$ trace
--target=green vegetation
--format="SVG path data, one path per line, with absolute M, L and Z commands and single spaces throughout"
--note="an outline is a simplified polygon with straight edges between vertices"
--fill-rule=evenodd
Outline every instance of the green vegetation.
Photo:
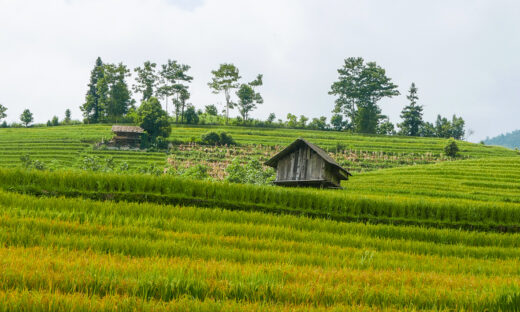
M 331 131 L 210 126 L 173 127 L 169 140 L 173 148 L 159 152 L 109 149 L 95 144 L 111 137 L 110 127 L 105 125 L 71 125 L 54 127 L 0 129 L 0 254 L 0 311 L 119 311 L 124 310 L 159 311 L 244 311 L 417 311 L 516 311 L 520 298 L 520 158 L 513 150 L 458 141 L 459 156 L 456 161 L 444 155 L 448 140 L 413 137 L 364 136 Z M 267 186 L 274 173 L 261 167 L 264 161 L 301 135 L 325 148 L 343 165 L 358 173 L 344 183 L 345 190 L 302 189 Z M 233 139 L 238 145 L 201 144 L 205 135 L 220 139 L 224 135 L 225 140 Z

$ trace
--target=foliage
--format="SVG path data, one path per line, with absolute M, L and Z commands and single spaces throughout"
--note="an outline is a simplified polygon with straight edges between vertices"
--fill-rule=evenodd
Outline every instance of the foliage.
M 208 172 L 209 168 L 207 166 L 200 164 L 196 165 L 188 168 L 177 173 L 181 176 L 192 179 L 201 180 L 211 180 L 211 178 Z
M 156 71 L 156 63 L 145 61 L 142 67 L 138 67 L 133 70 L 137 75 L 133 88 L 134 92 L 142 94 L 142 101 L 147 101 L 155 94 L 159 77 Z
M 71 121 L 71 113 L 70 109 L 66 109 L 65 113 L 65 117 L 63 121 L 65 124 L 69 124 Z
M 455 157 L 458 155 L 459 149 L 455 140 L 452 137 L 452 140 L 451 138 L 445 147 L 444 146 L 444 151 L 447 156 L 450 157 Z
M 417 104 L 418 97 L 417 92 L 418 90 L 414 83 L 412 83 L 409 90 L 409 95 L 408 93 L 407 98 L 411 103 L 402 110 L 400 117 L 404 120 L 399 125 L 400 130 L 400 134 L 410 136 L 418 136 L 420 133 L 420 129 L 423 123 L 422 116 L 423 107 Z
M 211 72 L 213 76 L 212 79 L 208 84 L 213 93 L 219 93 L 224 92 L 226 104 L 225 117 L 226 115 L 226 124 L 228 123 L 229 115 L 229 110 L 234 108 L 234 104 L 231 99 L 231 91 L 239 87 L 239 83 L 238 82 L 241 77 L 238 68 L 234 65 L 229 63 L 225 63 L 220 65 L 219 69 Z
M 104 109 L 99 102 L 100 95 L 98 91 L 98 87 L 100 87 L 101 81 L 104 76 L 103 62 L 99 56 L 96 60 L 95 66 L 91 72 L 90 79 L 88 86 L 88 90 L 85 97 L 85 103 L 79 107 L 88 123 L 95 123 L 99 122 L 104 110 Z
M 231 136 L 226 133 L 227 132 L 222 132 L 218 133 L 213 131 L 209 131 L 211 132 L 206 133 L 201 136 L 201 140 L 203 144 L 210 145 L 236 145 L 236 143 Z
M 212 116 L 216 116 L 218 115 L 218 111 L 216 106 L 212 104 L 210 105 L 205 106 L 205 113 Z
M 261 163 L 256 159 L 249 160 L 244 164 L 239 158 L 234 158 L 232 162 L 226 169 L 227 176 L 225 180 L 232 183 L 241 183 L 263 185 L 267 185 L 274 181 L 275 177 L 275 172 L 273 168 L 264 169 Z
M 308 127 L 309 129 L 318 130 L 324 130 L 328 128 L 327 122 L 325 116 L 321 116 L 320 118 L 313 118 L 311 122 L 309 123 Z
M 25 127 L 27 127 L 32 123 L 34 119 L 33 120 L 33 115 L 30 111 L 29 109 L 25 109 L 21 115 L 20 117 L 20 121 L 23 123 Z
M 377 128 L 377 134 L 384 135 L 395 135 L 396 133 L 395 129 L 394 124 L 390 122 L 388 118 L 384 120 L 382 120 L 380 121 Z
M 193 105 L 188 105 L 185 113 L 183 116 L 185 115 L 185 122 L 188 124 L 198 124 L 199 120 L 199 116 L 195 109 Z
M 137 111 L 140 126 L 144 129 L 149 136 L 152 141 L 159 136 L 164 137 L 168 137 L 171 131 L 171 127 L 168 121 L 167 114 L 162 108 L 159 102 L 156 97 L 152 97 L 147 100 L 143 101 Z
M 173 104 L 175 105 L 176 121 L 178 124 L 179 114 L 181 117 L 181 123 L 184 123 L 186 102 L 189 99 L 190 95 L 188 91 L 189 86 L 187 84 L 192 81 L 193 77 L 187 75 L 187 71 L 191 68 L 189 65 L 181 64 L 174 60 L 168 60 L 167 64 L 162 65 L 162 68 L 160 72 L 160 84 L 157 91 L 158 95 L 166 97 L 173 96 Z M 166 111 L 167 109 L 167 98 L 166 100 Z
M 252 81 L 247 84 L 241 84 L 236 94 L 239 100 L 238 103 L 239 111 L 244 121 L 248 121 L 249 113 L 254 109 L 255 109 L 257 104 L 263 104 L 263 99 L 260 93 L 256 92 L 254 88 L 262 85 L 263 83 L 262 79 L 263 75 L 259 74 L 256 79 Z
M 0 105 L 0 121 L 8 116 L 7 115 L 7 113 L 6 115 L 7 108 L 1 104 Z
M 338 69 L 339 76 L 337 81 L 332 84 L 329 94 L 337 96 L 336 103 L 333 113 L 341 113 L 345 116 L 348 123 L 352 123 L 357 132 L 364 133 L 375 133 L 378 122 L 381 117 L 381 110 L 377 104 L 380 99 L 387 97 L 392 97 L 400 94 L 396 85 L 392 83 L 391 79 L 387 77 L 384 69 L 379 66 L 374 62 L 364 62 L 363 58 L 356 58 L 352 57 L 346 59 L 342 68 Z

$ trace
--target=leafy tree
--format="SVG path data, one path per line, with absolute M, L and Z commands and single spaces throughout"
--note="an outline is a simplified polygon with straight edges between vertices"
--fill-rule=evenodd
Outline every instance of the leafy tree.
M 344 129 L 346 125 L 345 126 L 346 122 L 344 121 L 343 120 L 343 115 L 335 113 L 331 118 L 331 122 L 330 122 L 333 129 L 337 131 L 340 131 Z
M 156 64 L 149 61 L 146 61 L 143 65 L 143 67 L 138 67 L 133 70 L 137 73 L 136 82 L 133 86 L 134 92 L 138 93 L 142 93 L 142 101 L 146 101 L 150 99 L 154 95 L 157 85 L 159 76 L 156 72 Z
M 255 109 L 257 104 L 263 104 L 263 99 L 259 93 L 254 90 L 254 87 L 263 85 L 262 79 L 262 75 L 260 73 L 255 80 L 247 84 L 241 84 L 239 90 L 235 93 L 239 99 L 238 105 L 239 107 L 239 111 L 244 121 L 248 121 L 249 113 L 254 109 Z
M 299 122 L 298 120 L 297 127 L 301 128 L 305 128 L 308 120 L 310 119 L 303 115 L 300 115 Z
M 187 124 L 196 124 L 199 122 L 199 118 L 198 114 L 195 110 L 194 106 L 190 104 L 187 107 L 185 114 Z
M 212 81 L 208 83 L 208 87 L 209 86 L 213 93 L 217 94 L 223 92 L 224 92 L 226 103 L 226 108 L 225 112 L 226 120 L 226 124 L 228 123 L 229 115 L 229 110 L 234 108 L 234 104 L 231 100 L 231 91 L 239 87 L 239 83 L 238 82 L 241 77 L 239 74 L 239 70 L 232 64 L 221 64 L 218 70 L 212 71 Z
M 459 149 L 455 140 L 456 139 L 451 138 L 448 143 L 444 148 L 444 151 L 447 156 L 452 157 L 456 157 L 459 151 Z
M 423 122 L 422 117 L 423 106 L 417 104 L 418 97 L 417 93 L 418 89 L 416 88 L 415 83 L 412 83 L 409 90 L 409 95 L 408 93 L 407 98 L 411 103 L 403 109 L 400 116 L 404 120 L 399 126 L 401 130 L 400 133 L 407 136 L 418 136 L 419 134 L 420 128 Z
M 458 117 L 454 115 L 453 114 L 451 124 L 452 128 L 451 131 L 451 135 L 454 139 L 458 140 L 462 140 L 463 139 L 465 135 L 465 131 L 464 126 L 465 128 L 465 122 L 462 117 Z
M 174 60 L 168 60 L 167 64 L 162 65 L 162 68 L 160 72 L 160 86 L 158 89 L 158 93 L 166 98 L 166 111 L 167 109 L 167 97 L 171 96 L 174 97 L 173 103 L 176 107 L 176 122 L 178 122 L 179 112 L 181 116 L 181 122 L 184 122 L 184 113 L 186 102 L 189 98 L 190 95 L 188 91 L 189 86 L 187 84 L 192 81 L 193 77 L 187 75 L 187 71 L 191 68 L 189 65 L 181 64 Z
M 8 116 L 7 115 L 7 113 L 6 115 L 7 108 L 1 104 L 0 105 L 0 121 Z
M 80 108 L 87 122 L 91 123 L 95 123 L 99 122 L 100 116 L 102 115 L 103 109 L 99 104 L 99 100 L 98 83 L 104 76 L 103 62 L 99 56 L 96 60 L 95 66 L 91 72 L 90 81 L 88 85 L 88 90 L 86 95 L 85 102 Z
M 273 123 L 276 118 L 276 117 L 275 113 L 270 113 L 266 121 L 266 123 L 271 124 Z
M 65 114 L 64 122 L 65 124 L 69 124 L 71 121 L 71 113 L 70 109 L 66 109 Z
M 210 105 L 205 106 L 205 113 L 212 116 L 216 116 L 218 115 L 218 111 L 216 106 L 212 104 Z
M 26 126 L 24 127 L 28 127 L 29 124 L 33 122 L 33 115 L 30 111 L 29 109 L 25 109 L 21 115 L 20 118 L 21 122 Z
M 131 105 L 131 94 L 125 79 L 130 76 L 130 71 L 126 66 L 121 63 L 117 65 L 111 64 L 105 64 L 105 75 L 103 79 L 107 85 L 107 94 L 103 98 L 105 102 L 106 114 L 106 119 L 116 121 L 123 116 L 127 114 Z
M 438 115 L 435 124 L 435 132 L 437 137 L 446 138 L 452 137 L 451 136 L 451 125 L 450 121 L 446 118 L 445 117 L 441 117 L 441 115 Z
M 377 129 L 377 134 L 386 135 L 394 135 L 396 134 L 394 124 L 390 122 L 388 118 L 386 118 L 386 119 L 379 122 Z
M 379 119 L 384 118 L 381 114 L 381 110 L 377 104 L 378 101 L 385 97 L 392 97 L 400 94 L 396 85 L 392 83 L 391 79 L 387 77 L 384 69 L 379 66 L 374 62 L 364 62 L 363 58 L 355 58 L 351 57 L 346 59 L 342 68 L 338 69 L 339 79 L 332 84 L 329 94 L 337 96 L 335 103 L 334 113 L 343 113 L 347 120 L 352 122 L 356 131 L 363 133 L 375 133 Z
M 423 122 L 419 130 L 419 135 L 422 137 L 435 137 L 436 135 L 436 131 L 435 127 L 432 123 L 428 122 Z
M 313 118 L 311 122 L 309 123 L 308 127 L 312 129 L 319 130 L 323 130 L 327 129 L 327 125 L 326 118 L 325 116 L 321 116 L 320 118 Z
M 53 116 L 52 120 L 51 121 L 51 125 L 54 126 L 58 126 L 59 124 L 59 118 L 57 116 Z
M 167 113 L 162 109 L 161 105 L 156 97 L 151 97 L 147 100 L 142 102 L 142 103 L 138 109 L 137 112 L 139 119 L 140 126 L 145 130 L 152 140 L 154 140 L 158 137 L 168 137 L 171 131 L 171 127 L 168 121 Z
M 211 132 L 206 133 L 201 136 L 201 140 L 203 144 L 210 145 L 236 145 L 236 143 L 232 137 L 225 132 L 218 133 L 213 131 L 209 131 Z
M 296 128 L 298 125 L 297 116 L 294 115 L 290 113 L 288 113 L 286 117 L 287 119 L 287 127 L 292 128 Z

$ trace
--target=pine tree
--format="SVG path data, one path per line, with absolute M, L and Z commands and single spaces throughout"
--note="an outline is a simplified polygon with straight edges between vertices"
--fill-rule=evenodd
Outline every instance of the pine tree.
M 90 81 L 88 85 L 88 89 L 85 102 L 80 108 L 86 120 L 90 123 L 95 123 L 99 122 L 100 112 L 99 102 L 98 83 L 104 76 L 103 63 L 100 57 L 98 57 L 94 68 L 91 72 Z
M 418 99 L 419 99 L 417 94 L 418 90 L 415 85 L 415 83 L 412 83 L 409 90 L 409 95 L 407 95 L 407 98 L 411 103 L 403 109 L 400 116 L 403 120 L 403 122 L 399 124 L 400 130 L 401 128 L 400 134 L 408 136 L 418 136 L 420 131 L 421 126 L 423 123 L 422 115 L 423 113 L 423 107 L 417 104 Z

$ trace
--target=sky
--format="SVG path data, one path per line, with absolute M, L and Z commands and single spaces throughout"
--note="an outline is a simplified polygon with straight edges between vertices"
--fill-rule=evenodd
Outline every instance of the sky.
M 327 93 L 337 77 L 337 70 L 347 57 L 362 57 L 367 61 L 375 61 L 399 87 L 402 95 L 379 102 L 383 112 L 395 123 L 400 122 L 399 113 L 407 103 L 406 95 L 412 81 L 419 87 L 419 103 L 424 105 L 424 119 L 433 122 L 438 114 L 450 117 L 454 114 L 462 116 L 473 133 L 468 139 L 474 141 L 519 129 L 520 101 L 520 1 L 451 1 L 266 0 L 0 0 L 0 103 L 8 108 L 8 122 L 17 121 L 22 111 L 27 108 L 34 112 L 36 122 L 45 122 L 55 114 L 62 118 L 66 109 L 71 108 L 73 119 L 82 119 L 79 107 L 84 101 L 91 70 L 98 55 L 107 63 L 123 63 L 133 69 L 148 60 L 161 65 L 172 59 L 191 66 L 191 101 L 198 109 L 210 104 L 222 105 L 225 96 L 212 94 L 207 85 L 212 71 L 222 63 L 234 63 L 239 69 L 244 82 L 252 81 L 259 73 L 264 74 L 264 85 L 258 89 L 264 98 L 264 102 L 251 116 L 264 119 L 272 112 L 284 120 L 288 113 L 310 117 L 331 116 L 335 98 Z

